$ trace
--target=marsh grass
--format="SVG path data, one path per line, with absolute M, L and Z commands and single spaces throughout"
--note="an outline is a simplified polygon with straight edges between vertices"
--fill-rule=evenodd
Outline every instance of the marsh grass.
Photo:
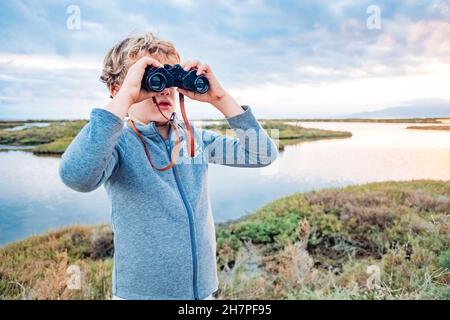
M 53 121 L 46 127 L 31 127 L 23 130 L 11 131 L 1 130 L 22 125 L 26 122 L 14 122 L 0 121 L 0 144 L 11 146 L 33 146 L 29 150 L 35 154 L 46 155 L 61 155 L 66 149 L 73 139 L 87 122 L 84 120 L 75 120 L 71 121 Z M 298 126 L 286 124 L 278 121 L 265 121 L 262 126 L 266 129 L 275 129 L 279 130 L 280 136 L 279 149 L 283 150 L 285 146 L 305 141 L 309 141 L 322 139 L 343 138 L 351 137 L 351 133 L 347 132 L 325 130 L 305 128 Z M 203 126 L 206 129 L 225 134 L 226 129 L 230 129 L 227 124 L 225 122 L 218 124 L 210 124 Z
M 428 130 L 433 130 L 446 131 L 450 131 L 450 125 L 434 125 L 432 126 L 408 126 L 407 129 Z
M 246 250 L 244 246 L 236 244 L 236 239 L 245 239 L 254 243 L 256 248 L 266 248 L 267 254 L 259 268 L 264 271 L 251 281 L 234 282 L 233 286 L 223 284 L 219 295 L 224 298 L 240 296 L 239 291 L 259 290 L 253 286 L 258 282 L 265 294 L 260 298 L 293 299 L 419 299 L 423 298 L 444 299 L 449 298 L 450 272 L 449 234 L 450 216 L 450 183 L 433 181 L 378 183 L 292 195 L 269 204 L 254 214 L 234 223 L 226 224 L 221 232 L 227 239 L 220 244 L 238 251 Z M 310 230 L 306 247 L 298 244 L 306 241 L 299 231 L 302 221 L 308 221 Z M 370 267 L 380 270 L 378 281 L 375 286 L 368 286 Z M 233 265 L 238 263 L 219 257 L 219 266 L 227 263 Z M 229 249 L 228 257 L 240 257 Z
M 261 122 L 263 128 L 271 135 L 273 130 L 278 130 L 278 146 L 279 150 L 284 150 L 285 146 L 307 141 L 311 141 L 327 139 L 348 138 L 352 136 L 351 132 L 341 131 L 336 131 L 302 127 L 302 126 L 294 124 L 289 124 L 282 121 L 274 120 L 265 120 Z M 226 129 L 230 129 L 227 123 L 223 122 L 219 124 L 207 124 L 202 126 L 202 128 L 215 131 L 222 134 L 231 133 Z
M 215 296 L 222 299 L 450 299 L 450 182 L 425 180 L 407 182 L 387 182 L 295 194 L 275 201 L 263 207 L 253 214 L 235 221 L 217 225 L 217 264 L 221 286 Z M 74 226 L 32 237 L 0 248 L 0 299 L 109 299 L 111 295 L 111 277 L 113 246 L 113 236 L 108 226 Z M 71 265 L 78 265 L 82 272 L 82 286 L 80 290 L 67 290 L 67 268 Z
M 0 130 L 0 144 L 12 146 L 31 146 L 35 147 L 29 150 L 36 153 L 57 154 L 62 154 L 75 136 L 88 121 L 82 120 L 74 120 L 72 121 L 67 121 L 51 122 L 47 127 L 32 127 L 22 130 L 12 131 Z M 4 122 L 4 126 L 8 126 Z

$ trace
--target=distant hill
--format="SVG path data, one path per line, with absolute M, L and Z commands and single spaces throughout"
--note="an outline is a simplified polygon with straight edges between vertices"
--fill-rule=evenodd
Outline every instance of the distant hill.
M 450 117 L 450 104 L 446 105 L 429 105 L 407 106 L 387 108 L 375 111 L 367 112 L 355 113 L 348 116 L 354 118 L 429 118 Z

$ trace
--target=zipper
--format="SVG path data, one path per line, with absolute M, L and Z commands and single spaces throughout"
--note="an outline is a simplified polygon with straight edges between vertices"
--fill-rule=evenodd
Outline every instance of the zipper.
M 193 265 L 193 283 L 194 299 L 199 300 L 197 280 L 198 276 L 197 246 L 193 214 L 190 206 L 186 198 L 185 192 L 182 184 L 179 178 L 178 173 L 174 165 L 171 169 L 176 181 L 178 191 L 181 197 L 183 204 L 188 215 L 189 227 L 190 235 L 191 249 Z M 170 139 L 164 141 L 158 131 L 158 136 L 165 146 L 168 155 L 169 161 L 171 158 Z

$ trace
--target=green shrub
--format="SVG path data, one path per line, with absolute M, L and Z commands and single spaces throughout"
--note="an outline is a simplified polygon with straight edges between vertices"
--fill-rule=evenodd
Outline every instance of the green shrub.
M 450 250 L 445 250 L 447 251 L 442 252 L 439 257 L 439 263 L 443 268 L 450 269 Z

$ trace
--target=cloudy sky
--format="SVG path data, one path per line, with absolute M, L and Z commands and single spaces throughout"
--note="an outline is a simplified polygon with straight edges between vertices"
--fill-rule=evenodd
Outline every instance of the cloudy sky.
M 450 96 L 450 0 L 382 1 L 346 0 L 324 1 L 320 0 L 290 1 L 280 0 L 222 1 L 173 0 L 167 1 L 18 1 L 0 0 L 0 118 L 87 118 L 92 107 L 102 107 L 109 101 L 106 89 L 98 80 L 103 56 L 112 45 L 129 34 L 150 31 L 175 43 L 184 60 L 198 59 L 209 63 L 224 86 L 243 104 L 250 104 L 258 117 L 272 117 L 341 115 L 396 106 L 432 103 L 449 103 Z M 189 102 L 189 115 L 193 118 L 221 116 L 212 106 Z M 80 29 L 70 23 L 74 17 L 71 4 L 80 12 Z M 380 9 L 380 28 L 377 28 L 376 11 L 373 6 Z

